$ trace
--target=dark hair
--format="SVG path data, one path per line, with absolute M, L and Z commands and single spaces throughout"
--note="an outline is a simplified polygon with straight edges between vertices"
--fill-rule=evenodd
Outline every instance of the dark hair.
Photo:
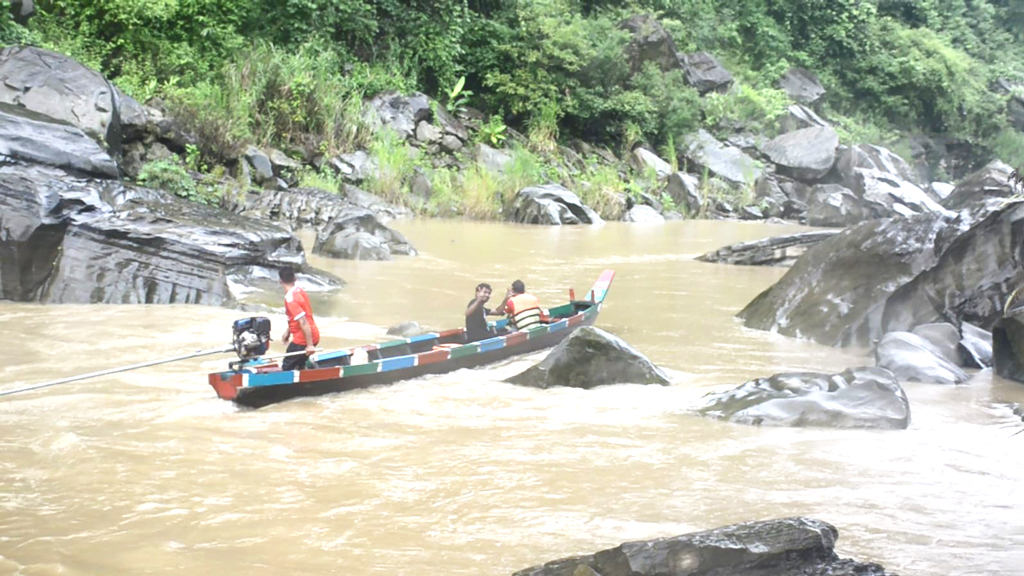
M 479 284 L 478 284 L 475 290 L 478 291 L 483 288 L 485 288 L 493 291 L 491 285 L 487 283 L 481 283 Z
M 517 279 L 512 284 L 512 288 L 513 292 L 517 294 L 521 294 L 525 292 L 525 286 L 522 281 Z
M 294 284 L 296 279 L 295 272 L 293 268 L 289 267 L 284 267 L 279 270 L 279 280 L 284 283 L 289 284 Z

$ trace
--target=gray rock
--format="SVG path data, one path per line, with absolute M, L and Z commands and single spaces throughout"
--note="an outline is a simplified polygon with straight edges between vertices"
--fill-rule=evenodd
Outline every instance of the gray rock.
M 670 384 L 667 375 L 643 355 L 618 337 L 594 327 L 586 326 L 575 331 L 552 350 L 542 362 L 507 380 L 512 383 L 540 388 L 563 386 L 589 389 L 597 386 L 622 383 L 645 384 Z
M 935 265 L 946 245 L 940 234 L 946 232 L 951 218 L 942 214 L 926 214 L 906 219 L 890 219 L 870 220 L 846 229 L 816 245 L 803 254 L 780 281 L 760 294 L 739 313 L 747 327 L 775 331 L 788 336 L 808 338 L 827 345 L 866 345 L 881 337 L 882 315 L 886 301 L 898 287 L 910 281 L 923 271 Z M 907 328 L 933 320 L 916 321 Z
M 414 170 L 410 179 L 409 186 L 410 192 L 414 195 L 426 201 L 432 197 L 433 193 L 432 183 L 430 178 L 422 169 L 418 168 Z
M 270 148 L 267 155 L 269 161 L 273 168 L 275 174 L 281 176 L 286 171 L 293 171 L 303 168 L 301 163 L 289 157 L 283 152 L 274 148 Z
M 883 336 L 875 350 L 876 364 L 891 371 L 899 379 L 906 381 L 913 381 L 942 384 L 958 384 L 968 379 L 967 374 L 955 364 L 943 357 L 943 352 L 921 337 L 909 332 L 890 332 Z
M 233 211 L 244 216 L 276 223 L 291 229 L 323 226 L 340 214 L 350 208 L 350 203 L 339 194 L 311 188 L 293 188 L 285 191 L 262 191 L 252 190 L 238 201 L 229 206 Z
M 967 322 L 962 322 L 961 327 L 961 338 L 959 342 L 959 351 L 963 362 L 963 366 L 982 369 L 991 367 L 993 363 L 992 333 Z
M 442 137 L 440 144 L 441 148 L 449 152 L 457 152 L 463 148 L 463 144 L 461 140 L 454 136 L 449 134 L 447 134 Z
M 389 327 L 386 333 L 389 335 L 407 338 L 423 334 L 427 331 L 422 328 L 418 322 L 414 321 L 408 321 Z
M 622 21 L 618 24 L 618 28 L 628 31 L 633 36 L 625 49 L 625 55 L 630 65 L 631 72 L 636 74 L 646 62 L 653 62 L 663 71 L 668 71 L 680 68 L 680 63 L 675 42 L 671 36 L 654 16 L 649 14 L 638 14 Z
M 421 120 L 417 125 L 415 133 L 416 140 L 425 143 L 431 143 L 440 141 L 442 135 L 440 131 L 427 121 Z
M 665 219 L 655 208 L 645 205 L 634 205 L 624 216 L 622 221 L 641 224 L 659 224 L 664 223 Z
M 442 106 L 437 106 L 434 117 L 435 123 L 440 129 L 442 133 L 454 136 L 464 142 L 469 141 L 469 134 L 466 127 L 461 121 L 454 117 Z
M 836 162 L 836 167 L 841 183 L 845 186 L 852 189 L 855 185 L 855 170 L 859 168 L 873 170 L 889 174 L 900 180 L 912 183 L 916 185 L 918 182 L 916 173 L 908 163 L 902 157 L 883 147 L 872 145 L 860 145 L 851 147 L 840 146 Z
M 757 207 L 748 205 L 741 208 L 739 214 L 741 220 L 761 220 L 765 219 L 765 214 Z
M 1010 166 L 998 160 L 994 160 L 978 171 L 972 174 L 958 184 L 953 191 L 942 202 L 942 206 L 948 209 L 959 211 L 993 198 L 1003 199 L 1013 196 L 1018 192 L 1008 183 L 1013 170 Z
M 10 0 L 11 8 L 16 20 L 20 23 L 24 24 L 31 16 L 35 14 L 34 0 Z
M 722 144 L 710 134 L 704 130 L 699 131 L 684 138 L 684 154 L 691 171 L 706 169 L 712 174 L 740 187 L 751 185 L 761 176 L 761 171 L 754 159 L 748 156 L 740 149 Z
M 836 151 L 839 142 L 837 133 L 830 127 L 811 127 L 780 135 L 767 144 L 763 151 L 770 160 L 777 165 L 779 172 L 798 180 L 810 182 L 816 181 L 824 176 L 831 170 L 836 158 Z
M 996 322 L 992 331 L 992 364 L 995 374 L 1001 377 L 1018 382 L 1024 383 L 1024 314 L 1018 307 Z
M 402 234 L 384 225 L 373 211 L 362 207 L 349 206 L 336 215 L 332 220 L 318 230 L 313 253 L 340 258 L 363 259 L 390 259 L 390 254 L 400 254 L 414 256 L 417 252 Z M 382 247 L 386 248 L 388 257 L 382 258 Z
M 268 156 L 259 149 L 253 146 L 249 146 L 244 153 L 244 158 L 249 163 L 253 170 L 252 174 L 256 183 L 261 184 L 268 181 L 272 181 L 274 177 L 273 167 Z
M 376 95 L 368 103 L 368 120 L 372 126 L 385 127 L 389 128 L 405 139 L 413 138 L 418 122 L 430 119 L 432 113 L 429 98 L 424 94 L 415 92 L 407 96 L 391 91 Z
M 940 203 L 952 193 L 955 188 L 954 184 L 943 182 L 931 182 L 929 185 L 927 190 L 933 199 Z
M 649 576 L 894 576 L 879 565 L 838 558 L 833 549 L 839 532 L 831 525 L 821 521 L 805 518 L 788 518 L 739 524 L 669 538 L 627 543 L 592 554 L 565 558 L 515 572 L 513 576 Z
M 730 88 L 733 82 L 733 77 L 712 55 L 706 52 L 697 52 L 688 54 L 678 54 L 687 82 L 698 90 L 702 95 L 714 91 L 724 93 Z
M 889 173 L 871 169 L 855 168 L 853 172 L 853 192 L 860 200 L 867 216 L 873 217 L 906 216 L 925 213 L 943 213 L 947 212 L 942 206 L 933 200 L 920 188 Z
M 374 213 L 378 219 L 387 220 L 410 215 L 408 209 L 390 204 L 378 196 L 351 185 L 345 185 L 344 190 L 344 197 L 347 202 L 354 206 L 367 209 Z
M 347 182 L 358 183 L 368 179 L 377 173 L 378 167 L 376 160 L 370 157 L 369 153 L 363 150 L 359 150 L 354 152 L 340 155 L 331 159 L 329 163 Z
M 630 156 L 630 160 L 631 164 L 636 171 L 642 174 L 652 170 L 656 175 L 658 179 L 663 179 L 673 172 L 672 166 L 656 154 L 642 147 L 638 147 L 633 150 Z
M 99 73 L 87 68 L 69 57 L 39 48 L 24 46 L 10 46 L 0 51 L 0 103 L 15 105 L 77 128 L 107 148 L 108 152 L 119 156 L 122 142 L 121 111 L 120 93 Z
M 235 303 L 234 285 L 228 279 L 242 268 L 306 267 L 301 244 L 293 235 L 270 224 L 234 215 L 214 207 L 186 201 L 165 193 L 109 180 L 102 181 L 76 178 L 58 170 L 36 166 L 0 165 L 0 228 L 6 231 L 0 238 L 0 299 L 54 303 L 182 303 L 222 305 Z M 325 276 L 327 284 L 340 285 L 341 281 Z
M 911 333 L 925 340 L 937 350 L 942 358 L 954 365 L 961 366 L 962 362 L 959 350 L 960 333 L 956 326 L 942 322 L 938 322 L 916 326 Z
M 837 184 L 815 185 L 806 212 L 807 225 L 825 227 L 844 227 L 861 222 L 866 218 L 866 212 L 853 192 Z
M 478 143 L 476 149 L 475 157 L 478 164 L 493 173 L 504 173 L 506 166 L 513 160 L 510 156 L 503 152 L 482 143 Z
M 803 68 L 791 68 L 779 79 L 779 87 L 786 92 L 789 97 L 798 102 L 804 104 L 812 104 L 820 99 L 827 92 L 820 83 L 817 75 Z
M 819 116 L 812 110 L 800 104 L 795 104 L 787 107 L 787 112 L 782 118 L 780 125 L 780 132 L 784 133 L 812 127 L 827 127 L 831 125 Z
M 16 106 L 0 103 L 0 155 L 32 163 L 46 164 L 82 174 L 116 179 L 120 175 L 117 164 L 99 144 L 88 136 L 79 128 L 54 121 Z
M 513 222 L 548 225 L 597 224 L 603 222 L 596 212 L 582 204 L 577 195 L 557 184 L 547 184 L 525 188 L 519 191 L 514 199 L 509 218 Z
M 910 422 L 910 407 L 907 397 L 894 376 L 889 370 L 873 367 L 850 368 L 839 374 L 801 373 L 783 373 L 746 382 L 737 388 L 727 392 L 709 394 L 706 401 L 697 411 L 700 415 L 747 425 L 793 426 L 797 427 L 810 426 L 847 428 L 906 429 Z
M 683 220 L 684 216 L 680 213 L 675 211 L 665 212 L 662 216 L 666 221 L 670 221 Z
M 736 265 L 763 266 L 790 266 L 809 248 L 835 235 L 839 231 L 829 230 L 784 235 L 729 245 L 698 257 L 698 261 Z
M 666 190 L 677 206 L 685 208 L 687 214 L 692 216 L 698 214 L 703 206 L 704 200 L 699 188 L 699 182 L 696 177 L 682 172 L 674 172 L 667 177 Z

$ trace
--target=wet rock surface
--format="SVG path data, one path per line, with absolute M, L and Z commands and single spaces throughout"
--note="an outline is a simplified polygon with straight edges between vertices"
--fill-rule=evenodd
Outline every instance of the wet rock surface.
M 22 161 L 49 165 L 85 175 L 113 178 L 119 177 L 118 166 L 105 150 L 78 127 L 54 122 L 43 116 L 33 114 L 14 105 L 0 103 L 0 157 L 4 156 Z
M 775 138 L 764 147 L 763 152 L 776 165 L 779 172 L 802 181 L 813 182 L 825 176 L 832 168 L 835 162 L 839 142 L 837 133 L 830 127 L 820 127 L 807 128 L 787 133 Z
M 730 245 L 697 257 L 698 261 L 736 265 L 769 266 L 790 266 L 809 248 L 838 233 L 840 231 L 826 230 L 784 235 Z
M 829 523 L 807 518 L 786 518 L 738 524 L 667 538 L 626 543 L 592 554 L 565 558 L 515 572 L 513 576 L 811 576 L 895 576 L 880 565 L 839 558 L 834 549 L 839 532 Z
M 72 177 L 61 171 L 35 166 L 13 165 L 0 167 L 0 231 L 0 252 L 3 256 L 0 272 L 0 298 L 47 303 L 193 303 L 217 305 L 234 304 L 235 292 L 229 277 L 247 267 L 276 269 L 285 266 L 306 268 L 301 243 L 291 234 L 279 228 L 204 205 L 182 200 L 168 194 L 111 180 L 101 181 Z M 341 280 L 321 274 L 326 284 L 338 286 Z
M 734 185 L 745 186 L 753 183 L 761 176 L 761 171 L 754 159 L 747 155 L 739 148 L 725 144 L 719 141 L 706 131 L 701 130 L 696 133 L 688 135 L 684 142 L 684 154 L 688 163 L 688 169 L 692 171 L 707 169 L 710 173 L 723 179 Z
M 997 160 L 988 164 L 959 183 L 953 190 L 941 203 L 945 208 L 953 210 L 960 210 L 992 198 L 1007 198 L 1013 196 L 1016 192 L 1008 181 L 1013 170 L 1009 165 Z
M 943 384 L 958 384 L 968 380 L 968 375 L 953 362 L 945 357 L 944 351 L 918 335 L 908 332 L 890 332 L 883 336 L 875 350 L 876 364 L 891 371 L 899 380 Z
M 583 204 L 576 194 L 557 184 L 547 184 L 536 186 L 530 186 L 519 191 L 514 199 L 509 219 L 514 222 L 530 224 L 555 225 L 595 224 L 604 222 L 593 210 Z
M 369 209 L 350 205 L 341 210 L 325 225 L 318 230 L 316 242 L 313 249 L 314 253 L 337 258 L 364 260 L 390 260 L 392 255 L 401 255 L 416 256 L 417 251 L 402 234 L 384 225 L 375 213 Z
M 641 353 L 619 338 L 598 328 L 587 326 L 578 329 L 554 348 L 542 362 L 507 380 L 511 383 L 541 388 L 563 386 L 587 389 L 603 385 L 627 383 L 638 384 L 670 384 L 668 376 Z
M 961 325 L 961 338 L 959 344 L 959 349 L 963 364 L 965 367 L 982 369 L 992 367 L 993 363 L 993 351 L 992 347 L 993 337 L 991 332 L 964 321 Z
M 906 429 L 910 422 L 910 406 L 905 394 L 891 371 L 877 367 L 850 368 L 839 374 L 801 373 L 783 373 L 750 381 L 731 391 L 709 394 L 702 406 L 697 409 L 698 414 L 739 424 L 781 426 L 812 426 L 845 428 Z

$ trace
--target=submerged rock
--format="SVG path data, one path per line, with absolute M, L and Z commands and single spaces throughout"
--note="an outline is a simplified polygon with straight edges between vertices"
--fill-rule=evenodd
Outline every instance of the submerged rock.
M 388 327 L 387 335 L 398 336 L 405 338 L 416 336 L 425 333 L 425 331 L 418 322 L 413 321 L 409 321 Z
M 507 380 L 511 383 L 541 388 L 564 386 L 589 389 L 597 386 L 623 383 L 646 384 L 670 384 L 667 375 L 642 354 L 618 337 L 597 328 L 587 326 L 578 329 L 554 348 L 542 362 Z
M 790 266 L 810 247 L 838 233 L 838 231 L 825 230 L 785 235 L 767 238 L 759 240 L 739 243 L 724 247 L 697 257 L 699 261 L 737 265 L 770 266 Z
M 664 223 L 665 219 L 655 208 L 644 204 L 632 206 L 623 217 L 623 221 L 627 222 L 643 224 L 657 224 Z
M 235 303 L 232 278 L 251 268 L 306 267 L 301 244 L 291 233 L 263 222 L 241 217 L 217 208 L 180 199 L 165 193 L 110 180 L 100 181 L 76 178 L 56 169 L 10 165 L 0 167 L 0 298 L 47 303 L 193 303 L 219 305 Z M 337 286 L 342 282 L 324 275 L 325 282 Z
M 905 332 L 892 332 L 884 335 L 878 344 L 875 353 L 877 365 L 894 373 L 899 380 L 944 384 L 958 384 L 968 380 L 968 375 L 954 363 L 944 357 L 943 351 L 916 334 Z
M 667 538 L 627 543 L 592 554 L 564 558 L 515 572 L 512 576 L 894 576 L 880 565 L 839 558 L 833 550 L 839 533 L 831 524 L 808 518 L 787 518 L 738 524 Z
M 519 191 L 514 199 L 509 219 L 514 222 L 529 224 L 554 225 L 596 224 L 604 222 L 596 212 L 584 205 L 576 194 L 557 184 L 546 184 L 524 188 Z
M 783 373 L 750 381 L 729 392 L 709 394 L 706 403 L 696 411 L 703 416 L 749 425 L 794 426 L 820 426 L 842 428 L 906 429 L 909 425 L 910 419 L 909 401 L 890 370 L 872 367 L 858 367 L 833 375 L 814 373 Z

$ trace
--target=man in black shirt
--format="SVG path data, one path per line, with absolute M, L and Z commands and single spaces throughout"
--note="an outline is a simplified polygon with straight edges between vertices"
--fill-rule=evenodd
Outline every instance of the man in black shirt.
M 491 297 L 492 287 L 486 283 L 481 283 L 476 288 L 476 295 L 469 303 L 465 311 L 466 321 L 466 331 L 467 343 L 487 339 L 497 335 L 488 328 L 485 316 L 502 316 L 504 306 L 508 296 L 497 309 L 492 310 L 483 306 Z

